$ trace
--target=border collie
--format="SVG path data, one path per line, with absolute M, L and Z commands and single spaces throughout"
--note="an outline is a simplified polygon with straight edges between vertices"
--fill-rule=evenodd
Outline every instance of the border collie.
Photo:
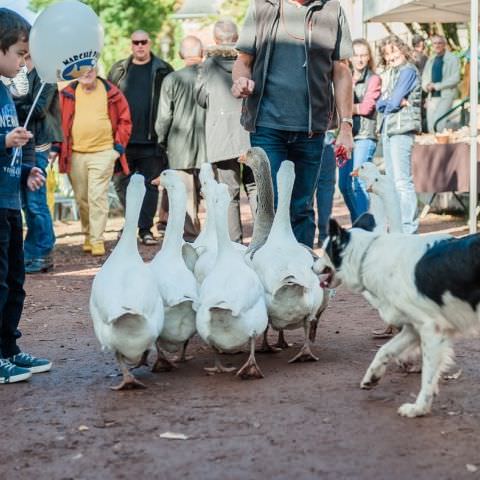
M 450 363 L 453 353 L 451 343 L 454 336 L 480 333 L 480 233 L 459 238 L 436 234 L 423 236 L 404 234 L 380 234 L 372 232 L 376 222 L 370 214 L 364 214 L 349 231 L 345 230 L 334 220 L 330 221 L 330 241 L 327 251 L 336 269 L 336 276 L 352 291 L 365 294 L 386 323 L 401 328 L 401 332 L 380 348 L 361 382 L 361 388 L 369 389 L 375 386 L 384 375 L 389 361 L 397 359 L 408 351 L 420 347 L 422 354 L 422 364 L 421 389 L 414 403 L 405 403 L 398 410 L 399 414 L 406 417 L 424 416 L 430 412 L 434 395 L 438 393 L 439 377 Z

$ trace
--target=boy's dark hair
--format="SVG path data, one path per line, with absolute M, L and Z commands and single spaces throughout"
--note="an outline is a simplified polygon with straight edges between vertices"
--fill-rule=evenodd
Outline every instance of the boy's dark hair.
M 23 41 L 28 42 L 29 34 L 31 27 L 27 20 L 25 20 L 22 16 L 7 8 L 0 8 L 0 49 L 5 53 L 13 45 L 19 41 Z

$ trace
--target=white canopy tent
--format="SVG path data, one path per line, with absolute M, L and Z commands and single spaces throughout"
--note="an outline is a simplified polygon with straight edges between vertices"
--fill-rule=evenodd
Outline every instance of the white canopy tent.
M 469 217 L 469 229 L 471 233 L 477 232 L 477 149 L 477 118 L 478 96 L 478 57 L 477 53 L 478 45 L 479 6 L 477 0 L 391 0 L 387 2 L 375 0 L 363 0 L 364 22 L 403 22 L 408 23 L 417 22 L 421 23 L 440 22 L 470 22 L 470 44 L 472 49 L 470 75 L 470 194 Z

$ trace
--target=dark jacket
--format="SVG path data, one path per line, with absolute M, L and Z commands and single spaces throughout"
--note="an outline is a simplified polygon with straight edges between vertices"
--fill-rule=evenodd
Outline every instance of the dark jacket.
M 152 86 L 150 94 L 151 101 L 150 106 L 150 113 L 148 139 L 152 141 L 152 143 L 157 143 L 157 136 L 155 130 L 155 123 L 157 116 L 161 87 L 164 79 L 169 73 L 173 72 L 173 68 L 166 62 L 152 54 Z M 132 60 L 132 55 L 126 59 L 119 61 L 112 66 L 107 78 L 123 92 L 125 89 L 125 81 L 128 74 L 128 70 Z
M 46 83 L 34 108 L 27 127 L 33 134 L 36 145 L 42 145 L 57 142 L 61 142 L 63 138 L 59 105 L 59 99 L 57 85 Z M 20 124 L 24 124 L 31 107 L 41 86 L 42 82 L 35 69 L 34 69 L 27 74 L 29 85 L 29 90 L 27 94 L 14 99 Z
M 156 132 L 158 136 L 158 142 L 166 146 L 169 165 L 171 169 L 187 169 L 200 168 L 201 164 L 206 162 L 205 133 L 205 110 L 197 104 L 194 90 L 198 72 L 198 65 L 190 65 L 168 75 L 163 83 L 160 98 L 156 125 Z
M 206 144 L 208 161 L 212 163 L 236 158 L 246 151 L 250 144 L 248 132 L 240 126 L 240 120 L 242 105 L 242 100 L 234 97 L 231 92 L 232 80 L 232 68 L 237 56 L 236 50 L 231 46 L 218 46 L 207 51 L 207 59 L 200 67 L 195 91 L 197 100 L 200 106 L 206 109 Z
M 305 45 L 307 56 L 306 66 L 307 82 L 309 93 L 309 132 L 323 132 L 327 130 L 332 119 L 334 107 L 334 101 L 331 88 L 333 69 L 333 54 L 337 40 L 340 5 L 339 0 L 315 0 L 310 4 L 305 17 Z M 252 78 L 255 83 L 255 92 L 244 100 L 245 107 L 242 114 L 242 125 L 249 131 L 254 131 L 259 108 L 263 96 L 268 66 L 274 46 L 276 33 L 280 18 L 280 0 L 255 0 L 256 24 L 256 36 L 255 57 L 252 69 Z
M 14 103 L 6 86 L 0 80 L 0 209 L 12 209 L 21 210 L 20 189 L 21 182 L 25 184 L 26 179 L 34 163 L 34 157 L 33 142 L 31 141 L 19 152 L 15 158 L 15 163 L 13 160 L 15 149 L 6 147 L 6 137 L 8 133 L 19 125 Z
M 119 160 L 123 171 L 126 175 L 129 174 L 129 168 L 125 154 L 125 150 L 130 137 L 132 126 L 129 108 L 126 98 L 116 86 L 109 82 L 99 77 L 96 78 L 103 83 L 107 93 L 108 113 L 112 126 L 114 145 L 114 149 L 120 153 Z M 59 169 L 61 173 L 69 173 L 71 168 L 72 149 L 73 145 L 72 130 L 75 112 L 75 93 L 78 86 L 78 81 L 73 81 L 60 92 L 60 101 L 62 117 L 62 127 L 64 134 L 64 141 L 60 144 L 55 145 L 52 150 L 59 152 Z
M 354 84 L 354 103 L 359 104 L 359 108 L 363 106 L 368 100 L 368 111 L 353 116 L 354 124 L 357 127 L 354 132 L 354 140 L 367 139 L 377 140 L 376 132 L 377 112 L 376 113 L 375 103 L 381 95 L 381 82 L 380 77 L 368 69 L 365 69 L 360 79 Z M 370 88 L 375 84 L 375 91 Z

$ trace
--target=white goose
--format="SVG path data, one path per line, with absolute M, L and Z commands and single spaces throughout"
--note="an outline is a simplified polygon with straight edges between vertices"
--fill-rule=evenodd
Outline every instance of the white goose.
M 170 203 L 169 217 L 161 250 L 156 255 L 150 264 L 159 291 L 164 303 L 165 313 L 164 327 L 157 342 L 158 359 L 152 370 L 157 371 L 170 369 L 174 366 L 165 356 L 162 350 L 174 351 L 182 345 L 182 351 L 178 361 L 186 361 L 185 351 L 189 341 L 196 331 L 195 322 L 196 313 L 193 308 L 193 303 L 197 301 L 197 289 L 195 277 L 184 261 L 183 234 L 187 200 L 186 188 L 178 174 L 173 170 L 165 170 L 160 177 L 161 184 L 167 190 Z
M 211 209 L 209 207 L 208 201 L 212 196 L 207 194 L 212 190 L 208 188 L 211 183 L 216 183 L 211 163 L 203 163 L 200 168 L 199 177 L 202 193 L 207 204 L 205 224 L 199 235 L 195 240 L 192 245 L 200 255 L 204 249 L 213 245 L 216 249 L 216 238 L 214 212 L 214 202 Z
M 305 333 L 304 343 L 300 351 L 290 362 L 309 360 L 319 360 L 311 352 L 309 332 L 311 323 L 316 321 L 325 306 L 324 292 L 320 286 L 318 277 L 313 270 L 314 264 L 314 259 L 308 250 L 296 240 L 290 223 L 290 205 L 292 191 L 295 179 L 294 164 L 289 161 L 283 161 L 277 176 L 278 194 L 278 206 L 271 229 L 266 242 L 257 250 L 252 259 L 252 265 L 262 281 L 265 291 L 270 323 L 275 330 L 295 329 L 303 326 Z
M 164 316 L 162 300 L 159 295 L 151 270 L 143 261 L 138 252 L 136 232 L 139 215 L 145 193 L 144 178 L 140 175 L 132 175 L 127 190 L 127 203 L 124 228 L 119 242 L 94 279 L 90 299 L 90 310 L 96 335 L 103 348 L 114 351 L 123 374 L 123 381 L 115 389 L 144 387 L 129 370 L 126 363 L 141 364 L 145 359 L 162 329 Z
M 371 162 L 366 162 L 352 172 L 352 176 L 356 176 L 365 182 L 367 191 L 370 195 L 371 207 L 369 212 L 373 214 L 378 230 L 386 233 L 388 225 L 388 233 L 402 233 L 403 231 L 399 201 L 393 180 L 387 175 L 381 174 L 376 165 Z
M 236 374 L 242 378 L 259 378 L 264 377 L 255 360 L 255 343 L 256 337 L 262 334 L 266 328 L 268 321 L 263 288 L 260 281 L 254 271 L 246 265 L 243 254 L 234 245 L 229 238 L 228 227 L 228 208 L 230 201 L 230 196 L 226 185 L 218 183 L 215 187 L 215 226 L 217 235 L 218 251 L 217 257 L 213 268 L 202 283 L 199 294 L 199 304 L 197 310 L 197 330 L 202 339 L 215 350 L 215 367 L 206 370 L 210 373 L 228 372 L 234 369 L 224 367 L 219 360 L 218 351 L 236 351 L 246 343 L 250 342 L 250 354 L 247 361 Z
M 217 252 L 217 237 L 215 227 L 215 190 L 217 183 L 214 176 L 211 164 L 205 163 L 201 165 L 199 177 L 202 192 L 206 205 L 206 218 L 204 226 L 200 234 L 192 245 L 199 256 L 194 268 L 194 275 L 197 280 L 198 286 L 202 284 L 205 278 L 212 269 L 215 263 Z
M 206 205 L 206 219 L 204 227 L 199 235 L 193 244 L 193 247 L 198 255 L 198 259 L 195 264 L 194 272 L 198 285 L 201 285 L 208 274 L 213 269 L 217 255 L 217 236 L 215 226 L 215 190 L 218 183 L 215 179 L 211 165 L 207 163 L 201 165 L 199 178 Z M 233 247 L 240 252 L 246 252 L 246 247 L 240 243 L 232 242 Z
M 254 223 L 252 240 L 246 251 L 247 263 L 251 265 L 251 260 L 259 248 L 264 245 L 271 230 L 275 214 L 274 209 L 274 198 L 273 187 L 270 164 L 267 154 L 262 148 L 256 147 L 251 147 L 239 158 L 239 162 L 244 164 L 251 168 L 254 176 L 257 189 L 257 212 Z M 333 264 L 325 253 L 325 247 L 322 247 L 320 254 L 318 255 L 306 246 L 300 245 L 304 248 L 311 254 L 314 260 L 313 269 L 314 273 L 318 275 L 320 283 L 328 283 L 334 270 Z M 285 339 L 283 330 L 279 330 L 277 343 L 272 346 L 268 344 L 267 329 L 265 332 L 261 349 L 262 352 L 276 352 L 290 346 Z M 321 314 L 328 304 L 329 295 L 324 295 L 324 302 L 317 315 L 317 320 L 311 322 L 310 338 L 311 342 L 315 341 L 317 323 Z M 324 274 L 325 271 L 330 271 L 332 274 Z

